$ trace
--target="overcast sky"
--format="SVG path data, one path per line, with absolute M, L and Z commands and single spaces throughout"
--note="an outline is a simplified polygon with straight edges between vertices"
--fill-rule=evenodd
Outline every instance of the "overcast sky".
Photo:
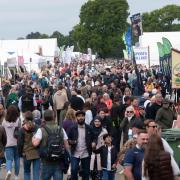
M 49 35 L 54 31 L 57 30 L 63 34 L 67 34 L 72 28 L 74 26 L 79 22 L 79 14 L 81 6 L 88 0 L 0 0 L 0 39 L 16 39 L 19 37 L 24 37 L 28 34 L 32 32 L 36 32 L 45 33 Z M 130 9 L 130 13 L 132 14 L 140 12 L 145 12 L 160 8 L 168 4 L 175 4 L 180 5 L 180 0 L 153 0 L 149 1 L 145 0 L 128 0 L 129 5 Z

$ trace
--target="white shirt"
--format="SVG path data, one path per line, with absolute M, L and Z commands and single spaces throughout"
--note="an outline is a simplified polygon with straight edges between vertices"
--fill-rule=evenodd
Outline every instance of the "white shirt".
M 111 148 L 113 147 L 109 146 L 108 147 L 108 151 L 107 164 L 107 170 L 110 171 L 111 171 Z
M 35 134 L 34 137 L 37 139 L 42 140 L 42 131 L 40 127 Z M 64 129 L 62 129 L 63 131 L 64 140 L 68 140 L 68 138 L 66 132 L 65 133 Z
M 73 157 L 80 158 L 80 159 L 88 157 L 89 155 L 86 144 L 85 135 L 85 127 L 78 127 L 78 137 L 76 149 L 74 153 Z
M 170 146 L 165 139 L 161 138 L 163 145 L 165 151 L 170 153 L 170 154 L 172 157 L 174 153 L 173 150 Z
M 91 110 L 87 110 L 85 114 L 85 123 L 89 125 L 90 125 L 91 121 L 93 120 L 93 116 Z

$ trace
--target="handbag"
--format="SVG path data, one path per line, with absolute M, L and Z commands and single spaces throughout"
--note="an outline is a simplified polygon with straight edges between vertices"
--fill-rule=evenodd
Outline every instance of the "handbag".
M 15 127 L 13 137 L 14 135 L 14 138 L 18 139 L 19 131 L 19 127 Z

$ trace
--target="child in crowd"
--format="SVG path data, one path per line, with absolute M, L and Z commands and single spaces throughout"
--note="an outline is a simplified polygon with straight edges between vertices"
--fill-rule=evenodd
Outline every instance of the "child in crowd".
M 101 160 L 101 164 L 103 172 L 103 176 L 102 179 L 105 180 L 114 180 L 115 178 L 116 167 L 117 157 L 117 153 L 118 153 L 114 146 L 112 144 L 112 138 L 110 134 L 105 134 L 103 137 L 104 143 L 105 144 L 98 149 L 96 149 L 96 145 L 97 144 L 93 143 L 92 144 L 93 151 L 97 154 L 100 153 Z

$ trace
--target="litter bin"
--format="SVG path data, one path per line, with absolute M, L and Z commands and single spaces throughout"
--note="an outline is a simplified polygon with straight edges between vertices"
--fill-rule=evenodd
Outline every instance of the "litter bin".
M 162 136 L 169 144 L 173 150 L 174 152 L 174 157 L 177 163 L 180 164 L 180 129 L 165 129 L 167 130 L 163 130 L 162 135 Z

